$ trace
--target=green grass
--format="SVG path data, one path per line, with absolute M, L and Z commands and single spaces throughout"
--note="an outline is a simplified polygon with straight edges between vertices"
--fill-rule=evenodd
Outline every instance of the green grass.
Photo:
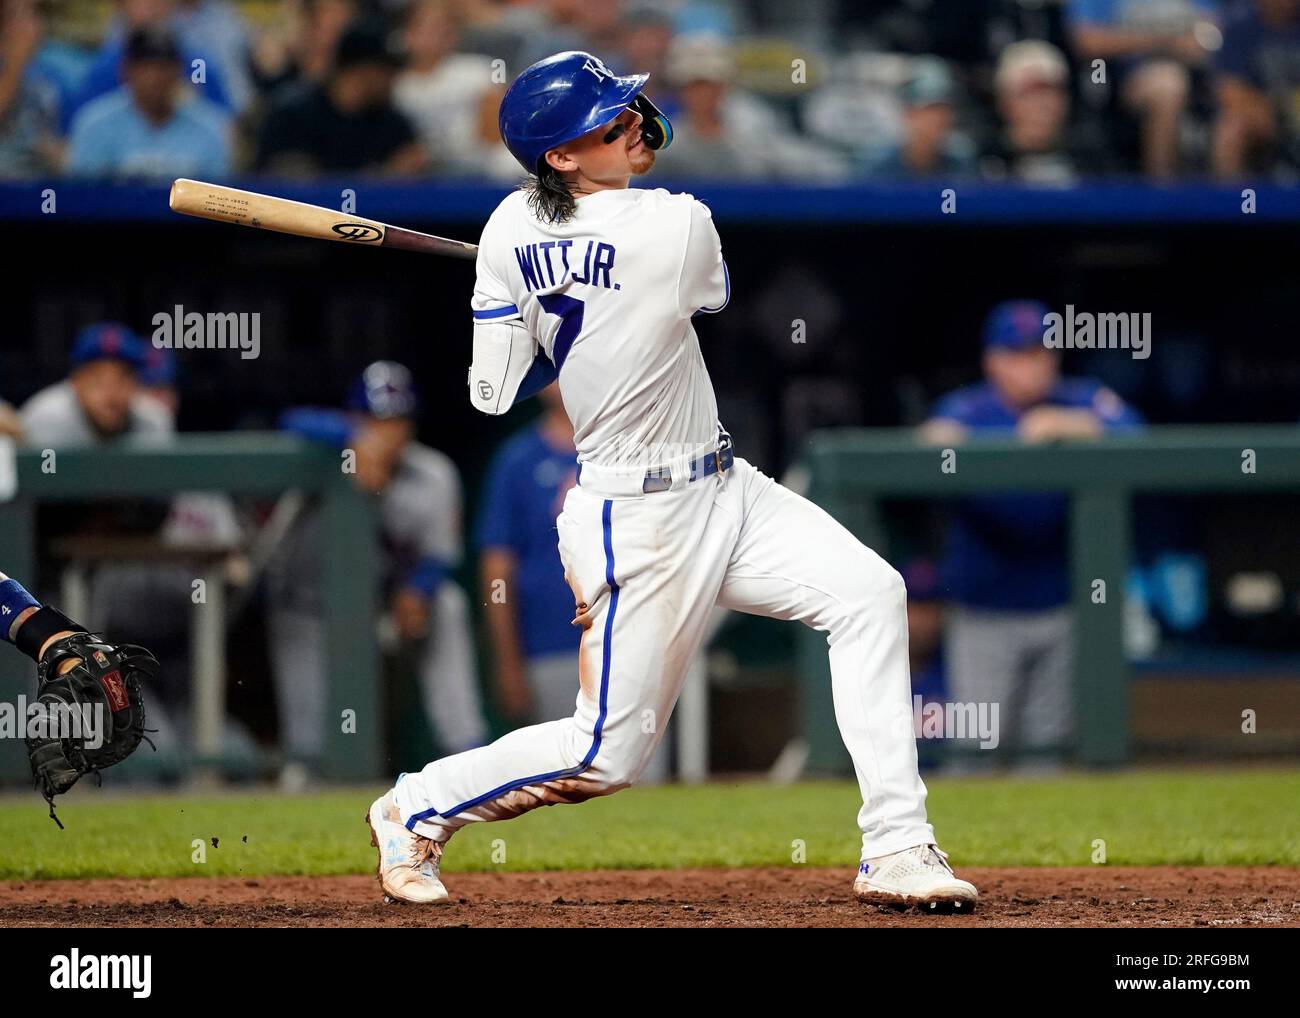
M 1173 772 L 1146 771 L 1044 780 L 931 779 L 929 807 L 941 844 L 960 866 L 1090 865 L 1093 839 L 1104 839 L 1109 865 L 1300 865 L 1300 770 Z M 0 880 L 70 877 L 368 873 L 374 863 L 362 817 L 375 792 L 358 788 L 297 798 L 266 794 L 129 796 L 78 790 L 59 811 L 68 829 L 60 832 L 47 818 L 39 798 L 10 797 L 0 803 Z M 446 871 L 788 865 L 800 840 L 809 865 L 851 865 L 857 860 L 857 787 L 848 782 L 818 782 L 782 787 L 753 783 L 635 789 L 578 806 L 552 806 L 503 824 L 476 824 L 458 834 L 446 857 Z M 206 863 L 192 862 L 195 838 L 206 842 Z M 492 857 L 503 845 L 507 861 L 502 865 Z

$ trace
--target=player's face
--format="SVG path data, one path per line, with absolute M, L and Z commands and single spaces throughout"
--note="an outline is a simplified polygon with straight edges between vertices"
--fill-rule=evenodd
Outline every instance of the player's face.
M 579 177 L 598 185 L 611 186 L 625 186 L 630 176 L 647 173 L 655 161 L 655 152 L 645 146 L 641 134 L 641 115 L 628 109 L 609 122 L 561 148 L 548 152 L 548 159 L 554 167 L 562 172 L 577 172 Z
M 414 436 L 414 425 L 410 420 L 403 418 L 382 419 L 366 416 L 361 418 L 353 440 L 356 453 L 356 481 L 364 489 L 377 493 L 385 489 L 391 480 L 406 445 Z
M 80 367 L 72 376 L 71 381 L 80 406 L 97 432 L 106 437 L 121 434 L 129 424 L 131 402 L 136 390 L 135 373 L 123 362 L 112 359 L 103 359 L 90 362 Z
M 984 365 L 986 375 L 1008 402 L 1017 407 L 1029 407 L 1041 402 L 1049 395 L 1059 376 L 1059 363 L 1055 352 L 1044 347 L 1037 346 L 1022 350 L 992 350 L 985 354 Z

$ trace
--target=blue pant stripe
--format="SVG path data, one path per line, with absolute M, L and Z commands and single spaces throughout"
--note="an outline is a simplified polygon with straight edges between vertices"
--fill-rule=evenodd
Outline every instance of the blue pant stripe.
M 461 804 L 448 811 L 440 811 L 432 807 L 413 815 L 404 825 L 412 831 L 415 824 L 432 816 L 450 817 L 521 787 L 557 779 L 576 776 L 589 768 L 599 751 L 608 710 L 608 695 L 609 679 L 612 663 L 612 633 L 619 597 L 619 589 L 614 576 L 615 565 L 612 544 L 612 500 L 606 500 L 603 505 L 602 518 L 603 541 L 606 559 L 606 578 L 610 593 L 610 602 L 605 625 L 601 681 L 599 699 L 599 713 L 594 729 L 592 745 L 579 765 L 553 772 L 516 779 Z

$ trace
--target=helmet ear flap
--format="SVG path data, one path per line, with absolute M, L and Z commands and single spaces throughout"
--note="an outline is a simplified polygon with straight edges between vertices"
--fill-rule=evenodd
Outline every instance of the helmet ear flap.
M 671 144 L 673 133 L 670 122 L 648 97 L 642 93 L 637 95 L 630 105 L 631 109 L 642 116 L 642 140 L 647 148 L 657 150 L 666 148 Z

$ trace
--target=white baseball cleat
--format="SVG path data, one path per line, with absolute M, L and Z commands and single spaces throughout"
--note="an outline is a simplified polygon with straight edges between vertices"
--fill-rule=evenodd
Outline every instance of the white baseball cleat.
M 947 860 L 949 856 L 933 844 L 926 844 L 878 858 L 862 861 L 853 886 L 854 895 L 863 902 L 903 909 L 914 907 L 927 912 L 973 913 L 978 897 L 978 891 L 974 885 L 955 876 Z
M 377 875 L 384 895 L 384 903 L 436 904 L 449 902 L 449 895 L 439 876 L 439 863 L 443 847 L 431 839 L 414 834 L 402 824 L 390 791 L 373 803 L 365 817 L 371 832 L 371 843 L 378 851 Z

